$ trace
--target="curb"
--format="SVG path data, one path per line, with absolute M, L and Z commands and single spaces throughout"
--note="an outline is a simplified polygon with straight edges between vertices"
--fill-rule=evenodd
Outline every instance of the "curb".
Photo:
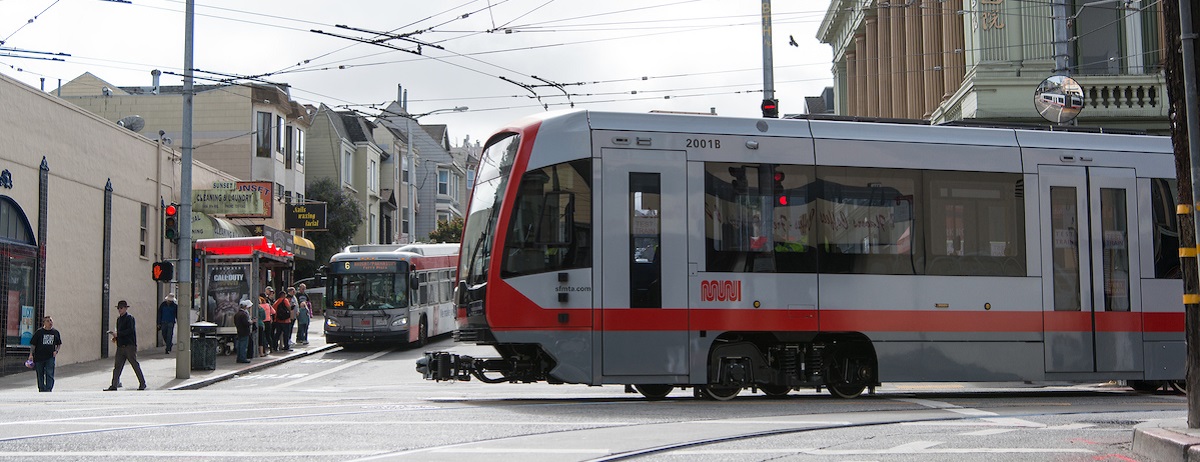
M 196 381 L 173 387 L 166 389 L 171 391 L 180 390 L 197 390 L 213 384 L 233 378 L 246 373 L 254 372 L 296 359 L 339 347 L 337 344 L 327 344 L 327 345 L 315 348 L 299 351 L 285 357 L 274 358 L 271 360 L 240 369 L 230 371 L 226 373 Z

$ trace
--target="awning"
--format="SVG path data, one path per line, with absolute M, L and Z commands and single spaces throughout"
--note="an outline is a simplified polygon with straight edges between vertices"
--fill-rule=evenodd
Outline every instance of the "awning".
M 203 239 L 249 237 L 254 235 L 249 230 L 230 221 L 223 218 L 215 217 L 203 213 L 192 212 L 192 241 Z
M 310 240 L 298 235 L 294 235 L 295 252 L 295 256 L 300 259 L 315 260 L 315 244 Z
M 265 237 L 256 236 L 254 237 L 207 239 L 196 240 L 194 245 L 195 249 L 211 255 L 250 255 L 255 251 L 259 251 L 269 255 L 287 258 L 293 257 L 293 253 L 277 248 Z

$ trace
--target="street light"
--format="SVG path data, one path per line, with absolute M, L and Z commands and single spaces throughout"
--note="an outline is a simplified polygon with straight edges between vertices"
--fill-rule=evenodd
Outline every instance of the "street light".
M 405 108 L 406 115 L 402 115 L 406 120 L 406 125 L 405 132 L 408 139 L 406 144 L 407 150 L 406 157 L 408 160 L 408 179 L 407 196 L 409 231 L 409 243 L 415 242 L 415 231 L 416 227 L 415 218 L 415 203 L 416 190 L 414 181 L 415 177 L 415 159 L 412 147 L 414 140 L 411 128 L 411 122 L 422 117 L 441 112 L 463 112 L 468 110 L 469 108 L 465 106 L 457 106 L 459 107 L 438 109 L 417 115 L 407 114 L 407 108 Z

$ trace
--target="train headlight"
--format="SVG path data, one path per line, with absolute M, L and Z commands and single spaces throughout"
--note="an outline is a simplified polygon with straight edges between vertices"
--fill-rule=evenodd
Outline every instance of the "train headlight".
M 394 327 L 399 327 L 403 328 L 408 326 L 408 317 L 398 317 L 392 321 L 391 325 Z
M 330 317 L 326 317 L 325 322 L 326 329 L 327 328 L 336 328 L 339 326 L 338 321 L 336 318 Z

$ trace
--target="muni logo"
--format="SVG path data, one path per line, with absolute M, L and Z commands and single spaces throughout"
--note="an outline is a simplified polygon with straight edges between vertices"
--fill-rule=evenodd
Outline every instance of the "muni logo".
M 701 301 L 741 301 L 741 281 L 723 280 L 705 280 L 700 282 L 700 295 Z

